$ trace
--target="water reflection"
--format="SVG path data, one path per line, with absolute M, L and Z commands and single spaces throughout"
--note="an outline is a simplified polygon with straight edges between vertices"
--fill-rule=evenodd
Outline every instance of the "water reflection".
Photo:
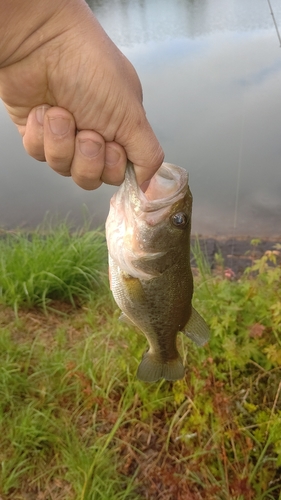
M 89 2 L 105 29 L 136 67 L 143 85 L 147 114 L 165 150 L 166 160 L 186 167 L 190 174 L 190 183 L 194 198 L 193 231 L 208 235 L 233 233 L 235 225 L 237 234 L 265 235 L 280 234 L 281 206 L 280 141 L 281 119 L 281 53 L 266 0 L 188 0 L 162 1 L 136 0 L 94 1 Z M 47 209 L 65 215 L 70 210 L 77 220 L 84 202 L 94 214 L 96 225 L 104 222 L 108 209 L 110 197 L 115 189 L 105 186 L 94 192 L 84 192 L 69 179 L 61 178 L 47 167 L 29 158 L 23 151 L 20 138 L 0 106 L 1 129 L 0 140 L 1 159 L 0 182 L 0 224 L 13 226 L 25 223 L 33 225 L 41 221 Z M 277 21 L 281 27 L 281 5 L 271 0 Z
M 120 0 L 88 0 L 88 3 L 99 19 L 103 26 L 117 44 L 124 46 L 151 41 L 164 40 L 182 36 L 190 38 L 212 34 L 216 32 L 228 32 L 232 31 L 237 33 L 265 29 L 273 29 L 272 20 L 266 0 L 227 0 L 223 1 L 219 0 Z M 277 22 L 281 19 L 281 6 L 277 0 L 271 0 Z

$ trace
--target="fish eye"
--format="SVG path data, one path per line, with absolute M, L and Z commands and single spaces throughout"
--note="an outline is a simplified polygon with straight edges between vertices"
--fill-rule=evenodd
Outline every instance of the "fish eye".
M 182 212 L 180 212 L 173 214 L 171 217 L 172 224 L 176 227 L 181 229 L 185 228 L 188 222 L 188 217 L 186 213 Z

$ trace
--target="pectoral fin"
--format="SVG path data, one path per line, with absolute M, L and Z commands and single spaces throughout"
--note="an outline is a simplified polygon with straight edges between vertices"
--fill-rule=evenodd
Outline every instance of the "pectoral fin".
M 185 326 L 182 332 L 199 346 L 202 346 L 208 342 L 210 334 L 209 328 L 204 320 L 196 310 L 192 306 L 192 311 L 189 320 Z
M 119 322 L 120 321 L 130 326 L 136 326 L 133 322 L 126 314 L 122 312 L 119 318 Z
M 122 278 L 122 284 L 125 290 L 126 290 L 126 294 L 130 299 L 131 300 L 137 303 L 143 302 L 145 299 L 145 297 L 142 285 L 139 279 L 131 276 L 129 274 L 122 272 L 121 276 Z

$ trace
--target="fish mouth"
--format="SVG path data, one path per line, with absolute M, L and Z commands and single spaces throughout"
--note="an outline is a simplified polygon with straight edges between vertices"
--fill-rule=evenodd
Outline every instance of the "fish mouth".
M 131 192 L 131 199 L 136 211 L 148 212 L 152 212 L 169 207 L 183 197 L 186 192 L 188 184 L 188 175 L 187 171 L 175 165 L 167 163 L 163 163 L 150 181 L 144 192 L 137 183 L 134 168 L 132 163 L 128 160 L 124 183 Z

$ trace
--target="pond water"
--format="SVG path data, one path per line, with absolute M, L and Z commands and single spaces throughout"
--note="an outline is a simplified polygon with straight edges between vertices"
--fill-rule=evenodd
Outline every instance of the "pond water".
M 89 4 L 107 32 L 134 65 L 142 82 L 147 115 L 164 149 L 167 161 L 183 166 L 189 171 L 191 189 L 194 197 L 193 232 L 209 236 L 224 235 L 281 236 L 281 51 L 267 0 L 134 0 L 89 0 Z M 29 158 L 22 147 L 21 140 L 0 102 L 0 165 L 0 227 L 33 227 L 41 222 L 46 212 L 64 217 L 70 212 L 70 219 L 78 223 L 82 220 L 85 204 L 96 226 L 104 223 L 109 207 L 109 200 L 116 188 L 104 186 L 94 192 L 85 192 L 68 179 L 60 177 L 45 165 Z M 271 1 L 277 24 L 281 27 L 281 4 L 276 0 Z

